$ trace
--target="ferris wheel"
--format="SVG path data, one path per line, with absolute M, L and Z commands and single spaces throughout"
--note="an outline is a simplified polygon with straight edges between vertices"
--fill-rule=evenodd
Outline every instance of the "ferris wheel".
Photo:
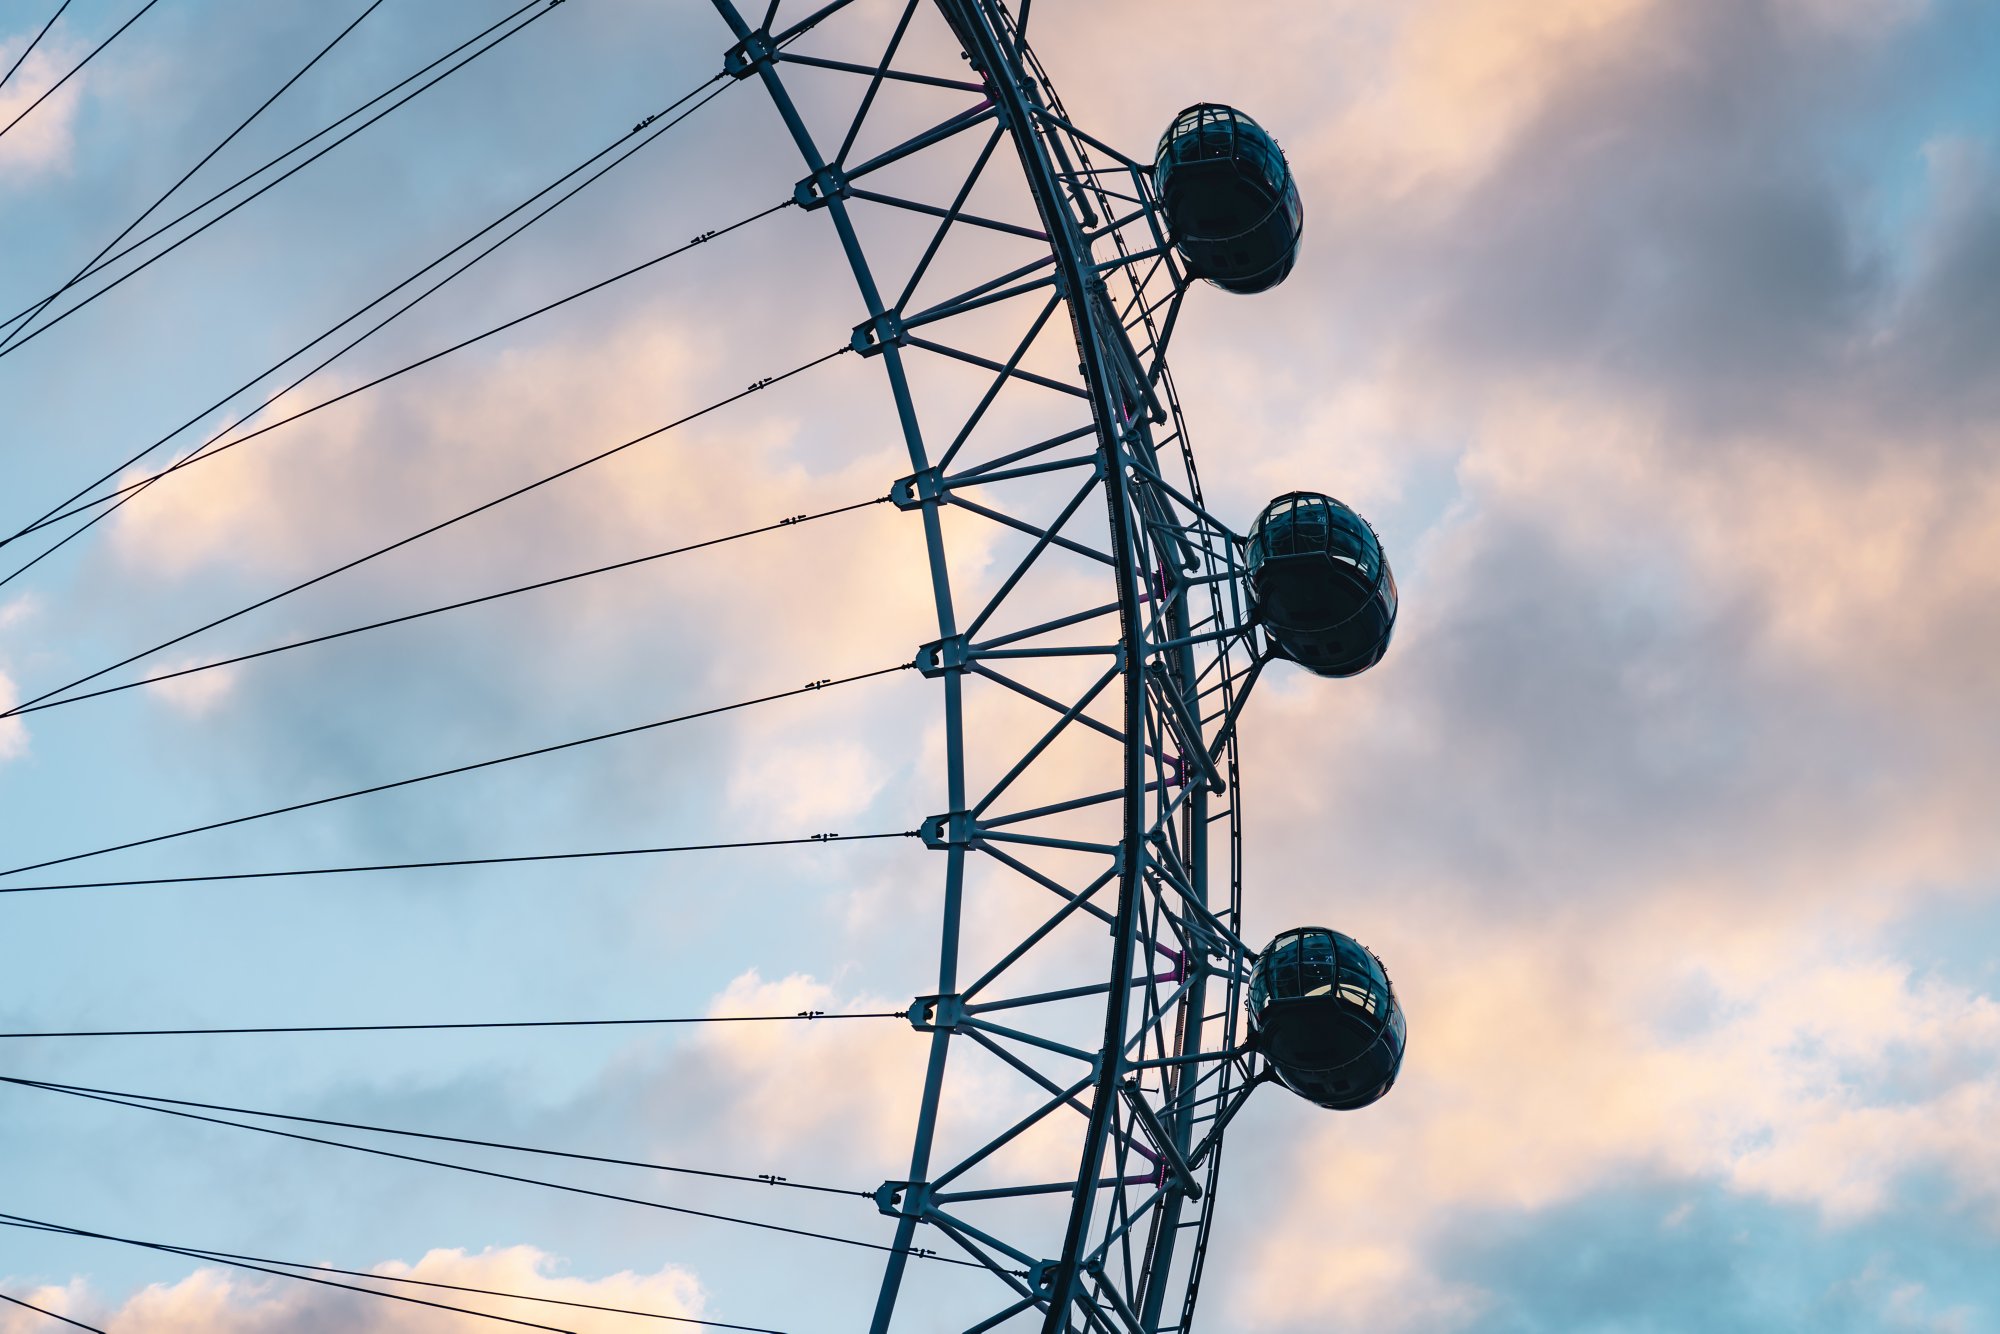
M 857 299 L 841 355 L 875 363 L 909 462 L 885 497 L 922 535 L 937 630 L 904 664 L 930 682 L 943 737 L 938 808 L 912 814 L 937 883 L 934 960 L 902 1019 L 926 1054 L 906 1174 L 867 1190 L 883 1266 L 873 1310 L 825 1315 L 823 1328 L 1091 1331 L 1137 1334 L 1192 1328 L 1219 1197 L 1226 1128 L 1259 1084 L 1278 1083 L 1324 1108 L 1359 1109 L 1388 1093 L 1404 1056 L 1405 1018 L 1381 960 L 1337 929 L 1302 925 L 1265 944 L 1244 938 L 1238 728 L 1261 674 L 1280 660 L 1333 679 L 1364 672 L 1386 652 L 1397 611 L 1395 580 L 1375 531 L 1348 506 L 1317 491 L 1280 495 L 1240 531 L 1208 508 L 1167 357 L 1188 300 L 1208 286 L 1248 297 L 1282 282 L 1296 259 L 1305 221 L 1297 183 L 1273 136 L 1233 107 L 1195 103 L 1172 120 L 1150 157 L 1122 152 L 1074 122 L 1029 43 L 1033 0 L 714 2 L 720 72 L 659 125 L 731 87 L 757 88 L 798 153 L 790 204 L 832 229 Z M 137 501 L 148 482 L 101 492 L 102 480 L 7 539 L 24 538 Z M 44 328 L 39 310 L 9 324 L 1 350 Z M 86 677 L 16 708 L 85 698 Z M 64 856 L 5 870 L 0 885 L 75 859 Z M 977 1100 L 954 1093 L 976 1075 Z

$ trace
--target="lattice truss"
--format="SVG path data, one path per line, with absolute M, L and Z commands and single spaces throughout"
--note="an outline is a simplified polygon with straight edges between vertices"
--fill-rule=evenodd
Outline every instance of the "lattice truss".
M 909 1179 L 884 1183 L 875 1200 L 898 1224 L 874 1326 L 886 1330 L 899 1303 L 922 1310 L 921 1328 L 1184 1329 L 1191 1320 L 1219 1171 L 1221 1132 L 1257 1078 L 1239 1017 L 1250 951 L 1239 936 L 1240 832 L 1234 722 L 1264 654 L 1249 612 L 1239 538 L 1206 508 L 1165 356 L 1189 284 L 1155 209 L 1149 168 L 1075 127 L 1026 44 L 1021 21 L 994 0 L 837 1 L 793 21 L 715 0 L 736 39 L 725 68 L 765 86 L 807 166 L 794 198 L 836 228 L 862 298 L 851 347 L 883 368 L 912 463 L 893 498 L 925 530 L 940 632 L 915 658 L 942 693 L 946 806 L 922 826 L 943 870 L 938 984 L 910 1013 L 931 1044 Z M 972 1257 L 987 1272 L 911 1264 L 907 1247 Z

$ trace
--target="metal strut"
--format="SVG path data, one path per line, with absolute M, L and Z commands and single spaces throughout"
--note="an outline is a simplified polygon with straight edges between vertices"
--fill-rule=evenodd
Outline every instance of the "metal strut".
M 778 68 L 783 38 L 748 23 L 732 0 L 712 0 L 736 39 L 725 59 L 726 72 L 740 79 L 756 73 L 791 135 L 813 180 L 831 180 L 830 168 L 789 94 Z M 952 1029 L 940 1026 L 932 1034 L 909 1177 L 915 1183 L 926 1179 Z M 966 847 L 948 847 L 937 991 L 944 996 L 957 991 L 958 940 Z M 822 207 L 834 226 L 871 322 L 882 322 L 889 314 L 840 192 L 824 195 Z M 892 342 L 882 345 L 878 356 L 889 382 L 913 473 L 922 474 L 931 467 L 900 347 Z M 930 503 L 921 508 L 941 641 L 958 634 L 938 506 Z M 944 679 L 948 799 L 953 811 L 965 807 L 962 684 L 958 673 Z M 870 1330 L 878 1334 L 887 1330 L 919 1218 L 915 1210 L 901 1213 Z M 845 1 L 838 0 L 798 26 L 802 30 Z
M 1147 286 L 1163 261 L 1145 168 L 1116 154 L 1133 194 L 1106 193 L 1089 159 L 1106 148 L 1072 127 L 1003 0 L 929 0 L 956 38 L 977 83 L 891 68 L 905 28 L 923 0 L 908 0 L 879 67 L 787 53 L 790 39 L 850 3 L 831 0 L 789 30 L 747 23 L 732 0 L 712 0 L 734 35 L 725 72 L 764 84 L 806 167 L 796 202 L 833 223 L 866 307 L 849 348 L 885 368 L 912 467 L 888 499 L 923 518 L 940 630 L 911 663 L 946 692 L 947 802 L 919 833 L 948 859 L 937 985 L 906 1016 L 930 1047 L 909 1172 L 874 1195 L 897 1229 L 869 1328 L 887 1334 L 918 1225 L 932 1226 L 1009 1288 L 1009 1304 L 971 1327 L 984 1331 L 1040 1311 L 1044 1333 L 1154 1334 L 1187 1328 L 1213 1201 L 1221 1129 L 1240 1102 L 1235 1005 L 1242 977 L 1236 915 L 1238 808 L 1233 732 L 1241 698 L 1231 657 L 1245 632 L 1231 554 L 1214 545 L 1228 531 L 1203 510 Z M 1060 906 L 973 982 L 958 979 L 966 857 L 974 854 L 1061 897 Z M 946 1058 L 956 1035 L 1035 1088 L 1036 1108 L 967 1156 L 937 1133 Z M 971 801 L 962 693 L 971 678 L 1051 709 L 1057 719 L 1011 768 L 996 762 L 992 792 Z M 1026 555 L 963 627 L 955 617 L 940 518 L 945 507 L 1033 540 Z M 973 464 L 953 463 L 995 396 L 1014 384 L 1061 392 L 1091 423 Z M 1086 984 L 979 1000 L 986 986 L 1061 925 L 1097 922 L 1110 934 L 1109 968 Z M 974 94 L 980 102 L 856 166 L 847 157 L 878 86 L 894 77 Z M 992 616 L 1046 551 L 1111 572 L 1115 599 L 1021 628 Z M 1063 730 L 1117 742 L 1121 768 L 1074 795 L 1007 810 L 994 802 Z M 973 171 L 947 208 L 855 186 L 857 177 L 990 121 Z M 912 295 L 952 226 L 1038 243 L 1034 260 L 910 312 Z M 1086 1126 L 1075 1181 L 955 1182 L 1047 1118 L 1078 1115 Z M 943 358 L 992 377 L 984 398 L 937 457 L 926 445 L 906 370 L 907 358 Z M 941 220 L 901 295 L 885 305 L 849 215 L 858 206 Z M 788 62 L 868 76 L 871 86 L 838 153 L 823 155 L 784 85 Z M 965 209 L 974 183 L 1003 134 L 1014 144 L 1040 228 L 976 216 Z M 1017 299 L 1041 312 L 1009 354 L 964 347 L 939 332 L 952 317 Z M 1078 487 L 1053 522 L 1027 522 L 978 488 L 1075 469 Z M 1052 1208 L 1036 1239 L 995 1236 L 981 1201 L 1060 1199 L 1069 1195 L 1059 1251 Z M 1058 304 L 1069 312 L 1079 380 L 1031 371 L 1023 360 Z M 1060 654 L 1096 656 L 1105 670 L 1080 698 L 1020 673 Z M 1030 1007 L 1103 997 L 1103 1034 L 1038 1031 Z M 1104 488 L 1109 541 L 1078 541 L 1063 528 L 1094 486 Z M 1229 820 L 1229 899 L 1210 904 L 1207 867 L 1210 826 Z M 1102 808 L 1103 835 L 1085 840 L 1033 821 Z M 1035 849 L 1094 860 L 1072 883 L 1019 858 Z M 1075 643 L 1057 633 L 1116 611 L 1119 628 Z M 1160 453 L 1174 446 L 1187 469 L 1184 492 L 1165 476 Z M 1135 255 L 1117 229 L 1140 219 L 1154 233 Z M 1119 258 L 1099 264 L 1092 246 L 1109 238 Z M 1174 291 L 1170 330 L 1182 281 L 1165 256 Z M 1095 449 L 1045 453 L 1090 438 Z M 1182 1231 L 1196 1230 L 1175 1264 Z
M 1145 856 L 1144 688 L 1143 628 L 1139 612 L 1140 577 L 1134 566 L 1124 435 L 1130 420 L 1095 319 L 1102 285 L 1088 247 L 1066 203 L 1056 171 L 1036 130 L 1035 108 L 1026 89 L 1027 74 L 1009 52 L 986 0 L 938 0 L 939 7 L 988 87 L 1009 128 L 1064 283 L 1082 370 L 1096 422 L 1116 572 L 1121 644 L 1125 652 L 1123 818 L 1103 1045 L 1064 1246 L 1049 1273 L 1044 1334 L 1060 1334 L 1068 1328 L 1070 1308 L 1079 1296 L 1082 1258 L 1099 1192 L 1095 1188 L 1109 1139 L 1122 1076 L 1133 957 Z

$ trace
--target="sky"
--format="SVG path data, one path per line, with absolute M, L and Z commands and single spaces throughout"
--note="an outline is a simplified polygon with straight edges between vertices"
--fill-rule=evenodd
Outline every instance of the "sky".
M 2000 385 L 2000 11 L 1974 0 L 1328 0 L 1312 5 L 1040 1 L 1030 36 L 1078 124 L 1138 156 L 1196 99 L 1241 106 L 1286 147 L 1308 215 L 1296 272 L 1262 297 L 1193 291 L 1171 357 L 1209 500 L 1238 527 L 1287 489 L 1339 494 L 1380 530 L 1404 599 L 1388 658 L 1348 682 L 1276 667 L 1260 681 L 1242 732 L 1247 934 L 1325 921 L 1381 953 L 1411 1022 L 1408 1063 L 1387 1100 L 1344 1114 L 1262 1089 L 1233 1126 L 1201 1301 L 1205 1328 L 1254 1331 L 2000 1330 L 2000 820 Z M 0 896 L 0 1031 L 899 1010 L 934 982 L 939 860 L 897 838 L 615 862 Z M 936 632 L 915 518 L 879 504 L 641 569 L 0 722 L 0 863 L 11 867 L 901 662 Z M 0 701 L 25 699 L 842 345 L 862 311 L 824 215 L 786 210 L 168 479 L 0 590 Z M 185 420 L 165 459 L 228 425 L 223 394 L 710 76 L 729 39 L 697 0 L 573 0 L 0 362 L 0 526 L 11 532 Z M 862 1328 L 880 1268 L 868 1253 L 80 1101 L 0 1085 L 0 1211 L 116 1234 L 799 1331 Z M 925 1042 L 898 1020 L 637 1030 L 0 1041 L 0 1074 L 866 1188 L 903 1175 Z M 936 688 L 909 672 L 657 732 L 36 873 L 7 884 L 907 829 L 941 806 Z M 878 496 L 907 468 L 877 367 L 847 356 L 129 669 L 145 675 Z M 0 317 L 52 291 L 366 6 L 163 0 L 0 141 Z M 748 83 L 723 95 L 281 401 L 301 408 L 788 198 L 801 168 L 772 106 Z M 473 1329 L 479 1323 L 81 1238 L 0 1234 L 0 1292 L 119 1333 Z M 163 221 L 510 12 L 485 0 L 386 0 L 155 216 Z M 865 1201 L 543 1163 L 566 1182 L 884 1241 L 889 1227 Z M 138 8 L 134 0 L 75 0 L 0 94 L 9 121 Z M 41 27 L 53 0 L 0 0 L 0 70 Z M 896 13 L 860 0 L 825 40 L 865 45 Z M 957 1277 L 923 1275 L 906 1329 L 951 1306 Z M 566 1311 L 562 1327 L 611 1332 L 647 1323 Z M 13 1308 L 0 1334 L 62 1327 Z M 996 553 L 968 543 L 965 576 L 991 574 Z

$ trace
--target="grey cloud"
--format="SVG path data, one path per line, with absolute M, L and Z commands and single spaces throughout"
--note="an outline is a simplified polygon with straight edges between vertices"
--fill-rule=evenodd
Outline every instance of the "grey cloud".
M 1969 432 L 1989 462 L 1995 445 L 1994 414 L 2000 407 L 2000 389 L 1992 372 L 2000 337 L 2000 172 L 1992 162 L 1993 140 L 1959 141 L 1941 145 L 1932 165 L 1938 198 L 1902 320 L 1897 352 L 1899 394 L 1890 406 L 1907 420 L 1934 421 Z
M 1676 581 L 1669 541 L 1655 571 L 1608 568 L 1555 545 L 1529 514 L 1494 512 L 1450 535 L 1427 576 L 1415 583 L 1402 639 L 1370 677 L 1349 684 L 1297 680 L 1297 704 L 1255 703 L 1245 737 L 1260 835 L 1292 848 L 1343 847 L 1342 857 L 1404 883 L 1444 874 L 1490 905 L 1645 895 L 1678 877 L 1755 877 L 1758 865 L 1774 873 L 1801 848 L 1843 829 L 1866 831 L 1898 778 L 1922 782 L 1934 756 L 1900 735 L 1892 716 L 1863 711 L 1807 674 L 1774 677 L 1746 670 L 1754 606 L 1704 603 L 1705 588 Z M 1300 746 L 1302 709 L 1326 744 Z
M 1881 284 L 1880 265 L 1855 232 L 1850 200 L 1825 157 L 1828 115 L 1859 109 L 1817 106 L 1831 100 L 1811 62 L 1845 54 L 1837 49 L 1805 52 L 1789 42 L 1767 6 L 1706 3 L 1659 6 L 1627 45 L 1576 72 L 1441 225 L 1437 258 L 1444 261 L 1428 335 L 1488 374 L 1598 366 L 1643 394 L 1684 392 L 1694 404 L 1741 420 L 1781 384 L 1821 376 L 1835 366 Z
M 1933 37 L 1923 27 L 1870 42 L 1801 23 L 1781 5 L 1698 2 L 1645 6 L 1553 68 L 1539 109 L 1468 182 L 1448 175 L 1384 199 L 1348 195 L 1338 174 L 1301 159 L 1313 225 L 1299 280 L 1314 284 L 1320 337 L 1333 365 L 1365 378 L 1401 367 L 1423 380 L 1473 393 L 1521 382 L 1600 388 L 1670 415 L 1685 449 L 1698 456 L 1747 431 L 1773 434 L 1766 447 L 1865 457 L 1878 437 L 1950 432 L 1992 405 L 1986 365 L 1999 281 L 1991 259 L 1996 234 L 1991 178 L 1931 180 L 1917 210 L 1933 220 L 1913 238 L 1882 233 L 1880 186 L 1858 173 L 1915 165 L 1915 144 L 1892 165 L 1875 158 L 1882 121 L 1935 115 L 1935 71 L 1906 52 Z M 1233 305 L 1222 315 L 1231 338 L 1255 342 L 1276 366 L 1296 360 L 1297 343 L 1262 332 L 1276 301 L 1253 313 Z M 1916 248 L 1914 276 L 1896 252 Z
M 1990 177 L 1967 168 L 1907 273 L 1880 250 L 1825 143 L 1896 96 L 1867 51 L 1781 27 L 1766 6 L 1674 2 L 1651 10 L 1629 47 L 1565 72 L 1547 107 L 1444 216 L 1343 214 L 1336 181 L 1312 199 L 1311 265 L 1266 305 L 1198 295 L 1181 336 L 1179 376 L 1214 411 L 1194 423 L 1218 491 L 1241 490 L 1266 444 L 1247 428 L 1297 423 L 1325 385 L 1365 381 L 1440 405 L 1479 449 L 1481 400 L 1524 382 L 1662 413 L 1681 467 L 1725 474 L 1745 444 L 1812 465 L 1955 465 L 1990 426 L 2000 214 Z M 1592 504 L 1589 488 L 1521 496 L 1467 486 L 1462 509 L 1398 551 L 1407 618 L 1389 661 L 1366 679 L 1255 702 L 1246 739 L 1256 916 L 1319 919 L 1329 906 L 1419 937 L 1654 899 L 1697 878 L 1755 913 L 1781 877 L 1829 876 L 1786 907 L 1809 912 L 1914 888 L 1867 857 L 1925 807 L 1972 823 L 1993 804 L 1975 716 L 1953 747 L 1899 695 L 1856 690 L 1849 677 L 1760 655 L 1771 590 L 1695 577 L 1670 505 L 1640 516 L 1612 555 L 1565 540 L 1562 509 Z M 238 757 L 216 781 L 228 806 L 403 773 L 406 757 L 468 756 L 643 717 L 638 701 L 714 693 L 786 632 L 717 581 L 612 633 L 585 616 L 498 617 L 489 638 L 447 633 L 245 677 L 238 712 L 205 732 L 173 722 L 138 737 L 158 757 L 209 743 Z M 1489 1289 L 1491 1330 L 1768 1328 L 1803 1310 L 1817 1329 L 1865 1328 L 1903 1278 L 1925 1281 L 1936 1310 L 1996 1298 L 1976 1263 L 1981 1236 L 1912 1212 L 1826 1238 L 1806 1214 L 1720 1195 L 1705 1184 L 1615 1181 L 1576 1204 L 1450 1220 L 1428 1264 L 1447 1279 Z M 292 943 L 300 1010 L 332 1014 L 434 954 L 439 1005 L 538 1013 L 683 1002 L 716 967 L 785 953 L 867 964 L 868 986 L 918 986 L 929 961 L 927 902 L 868 943 L 835 935 L 801 898 L 703 902 L 586 900 L 613 885 L 768 890 L 809 880 L 784 869 L 536 882 L 540 892 L 357 898 L 359 922 L 314 904 L 316 975 Z M 474 795 L 376 803 L 265 850 L 279 863 L 309 849 L 427 853 L 445 844 L 566 843 L 582 822 L 610 837 L 715 823 L 713 753 L 637 746 L 571 771 L 494 780 Z M 658 250 L 688 230 L 690 181 L 762 204 L 798 173 L 752 89 L 734 92 L 677 156 L 639 158 L 602 200 L 554 219 L 530 259 L 487 276 L 395 345 L 412 351 Z M 360 252 L 333 247 L 343 186 L 394 221 L 446 202 L 477 221 L 553 172 L 528 171 L 529 144 L 563 166 L 597 138 L 599 112 L 562 93 L 589 63 L 582 39 L 534 63 L 489 124 L 490 148 L 429 176 L 384 150 L 277 215 L 347 258 L 300 282 L 329 300 L 352 273 L 412 265 L 464 227 L 421 236 L 381 223 Z M 729 1092 L 723 1069 L 626 1054 L 570 1099 L 524 1075 L 354 1075 L 360 1088 L 329 1101 L 391 1123 L 429 1120 L 560 1143 L 727 1149 L 727 1131 L 694 1115 Z M 854 317 L 852 296 L 820 220 L 782 217 L 783 242 L 722 252 L 567 329 L 673 309 L 723 313 L 703 328 L 753 375 L 779 329 L 837 341 Z M 626 39 L 624 23 L 700 75 L 721 46 L 706 12 L 683 33 L 654 5 L 562 7 L 596 42 Z M 792 456 L 811 463 L 885 424 L 854 376 L 822 400 L 802 392 Z M 639 1230 L 528 1198 L 515 1216 L 635 1264 L 650 1253 Z M 1957 620 L 1943 637 L 1953 675 L 1942 720 L 1991 707 L 1981 624 Z M 181 967 L 272 969 L 254 914 L 233 922 L 229 941 L 124 984 L 134 1005 Z M 1251 1243 L 1284 1164 L 1246 1148 L 1221 1216 L 1233 1242 Z M 531 568 L 532 524 L 430 570 L 480 590 Z M 103 568 L 87 569 L 78 590 L 125 633 L 187 623 L 172 599 L 121 609 Z M 326 1213 L 352 1243 L 398 1209 L 391 1185 L 346 1190 Z M 908 695 L 851 714 L 857 732 L 911 751 Z M 455 1192 L 421 1185 L 407 1233 L 461 1227 Z M 386 576 L 319 605 L 324 612 L 373 611 L 408 587 Z M 376 443 L 388 458 L 428 437 L 412 414 L 383 413 Z M 617 65 L 636 102 L 680 91 L 650 60 Z M 588 546 L 590 511 L 558 507 L 562 533 Z M 175 1005 L 235 1003 L 189 982 L 173 989 Z M 1912 460 L 1902 426 L 1949 438 Z M 1249 407 L 1213 387 L 1247 366 Z M 878 871 L 928 888 L 933 863 Z M 155 380 L 131 390 L 179 402 L 186 385 Z M 688 1239 L 726 1268 L 731 1238 Z M 922 786 L 903 774 L 880 803 L 884 811 Z M 225 254 L 191 270 L 219 282 L 231 269 Z M 1692 942 L 1627 942 L 1680 958 Z M 1663 1232 L 1660 1219 L 1692 1200 L 1687 1221 Z M 385 922 L 401 949 L 370 943 Z
M 1536 1215 L 1482 1213 L 1454 1219 L 1439 1247 L 1452 1272 L 1481 1283 L 1489 1305 L 1466 1328 L 1479 1334 L 1539 1334 L 1543 1331 L 1743 1331 L 1811 1329 L 1833 1333 L 1890 1329 L 1972 1330 L 1984 1327 L 2000 1310 L 2000 1282 L 1989 1272 L 1987 1242 L 1918 1190 L 1895 1212 L 1851 1226 L 1828 1226 L 1811 1211 L 1747 1200 L 1700 1180 L 1636 1180 L 1611 1183 L 1590 1196 Z

